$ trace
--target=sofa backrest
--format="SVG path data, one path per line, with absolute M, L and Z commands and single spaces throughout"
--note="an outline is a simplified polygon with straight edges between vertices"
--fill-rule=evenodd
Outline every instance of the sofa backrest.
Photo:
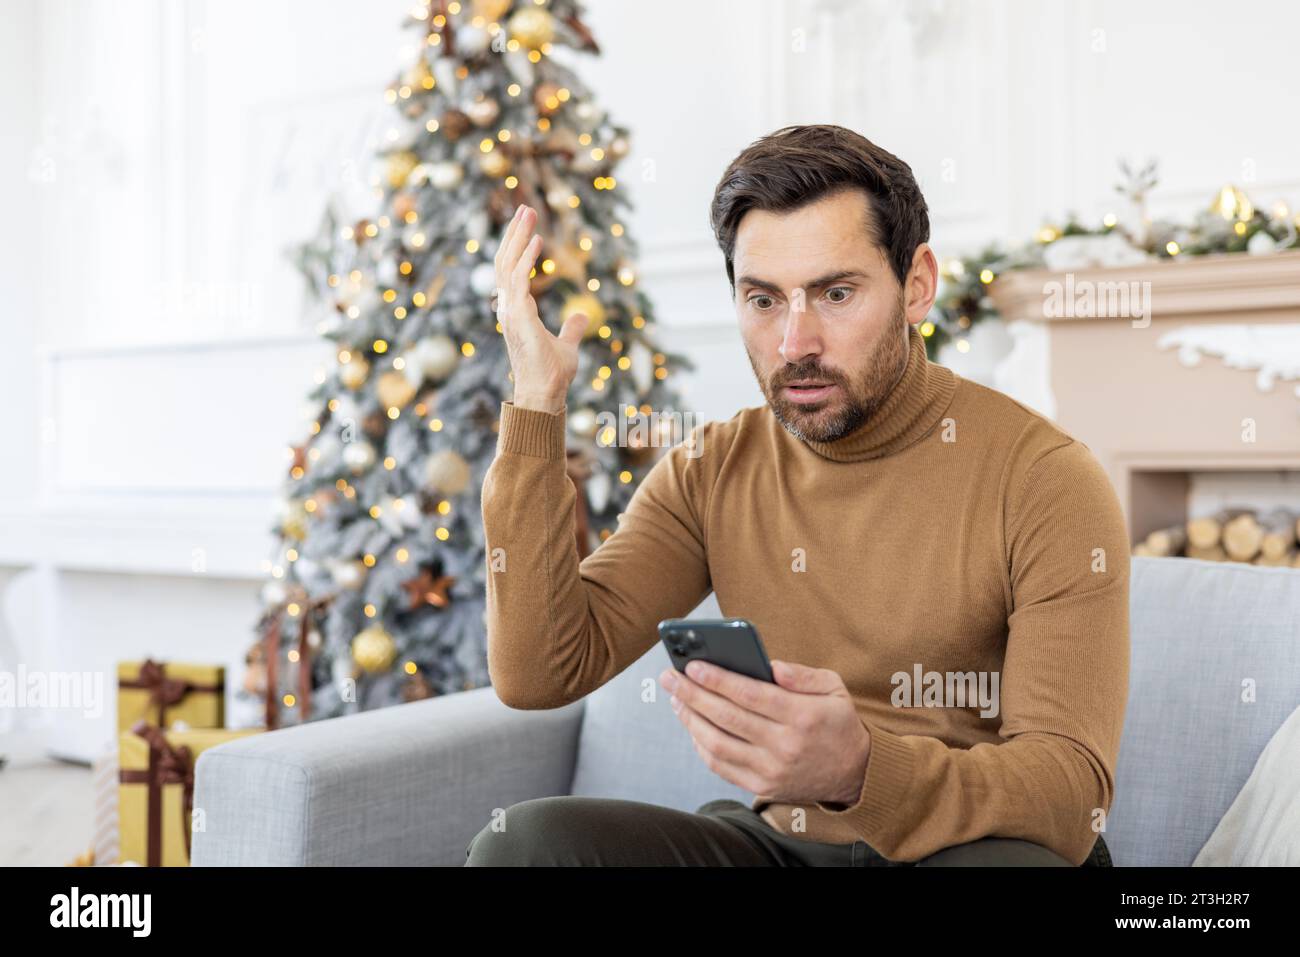
M 670 695 L 659 685 L 658 676 L 671 663 L 665 649 L 659 641 L 637 661 L 584 699 L 584 713 L 571 794 L 637 800 L 691 812 L 712 799 L 733 798 L 749 805 L 754 796 L 710 771 L 696 752 L 691 737 L 669 705 Z M 716 598 L 712 593 L 688 617 L 722 617 Z
M 1300 570 L 1178 558 L 1133 558 L 1130 598 L 1131 665 L 1128 704 L 1117 771 L 1116 794 L 1104 836 L 1118 866 L 1189 866 L 1244 784 L 1269 739 L 1300 704 Z
M 1178 558 L 1133 558 L 1130 594 L 1130 689 L 1116 777 L 1116 793 L 1104 836 L 1118 866 L 1189 866 L 1245 782 L 1268 740 L 1300 703 L 1300 570 Z M 658 675 L 670 662 L 657 641 L 647 654 L 586 699 L 572 790 L 574 794 L 639 800 L 690 811 L 709 800 L 730 797 L 748 804 L 754 796 L 707 770 L 658 683 Z M 722 617 L 712 594 L 688 617 Z M 1247 681 L 1256 688 L 1254 701 L 1242 700 Z

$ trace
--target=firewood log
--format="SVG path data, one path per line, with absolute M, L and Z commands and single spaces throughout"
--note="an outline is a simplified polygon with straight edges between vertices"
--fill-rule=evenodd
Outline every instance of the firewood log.
M 1265 532 L 1253 514 L 1247 513 L 1232 519 L 1223 527 L 1222 544 L 1229 557 L 1238 561 L 1249 561 L 1259 553 Z
M 1200 548 L 1207 548 L 1221 543 L 1221 537 L 1224 526 L 1230 521 L 1244 514 L 1253 514 L 1252 510 L 1244 507 L 1229 507 L 1220 510 L 1212 515 L 1190 520 L 1187 524 L 1187 536 L 1190 544 Z
M 1187 538 L 1185 525 L 1179 525 L 1154 531 L 1147 536 L 1145 543 L 1150 550 L 1151 554 L 1164 557 L 1177 556 L 1181 554 L 1186 544 Z
M 1296 515 L 1289 509 L 1281 507 L 1270 511 L 1260 518 L 1260 523 L 1265 532 L 1261 543 L 1261 553 L 1267 558 L 1276 559 L 1289 554 L 1296 543 Z
M 1202 548 L 1188 544 L 1184 557 L 1194 558 L 1211 561 L 1225 561 L 1229 560 L 1227 554 L 1220 545 L 1214 545 L 1207 548 Z
M 1156 557 L 1150 547 L 1144 541 L 1134 544 L 1132 551 L 1132 557 Z
M 1253 564 L 1262 566 L 1281 567 L 1300 567 L 1296 563 L 1300 556 L 1300 551 L 1293 550 L 1277 557 L 1273 557 L 1267 556 L 1262 553 L 1253 560 Z

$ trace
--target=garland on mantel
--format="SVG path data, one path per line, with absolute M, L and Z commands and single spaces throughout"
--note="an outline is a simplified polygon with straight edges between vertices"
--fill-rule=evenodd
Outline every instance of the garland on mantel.
M 1013 270 L 1040 268 L 1061 269 L 1129 265 L 1146 261 L 1226 253 L 1265 254 L 1297 246 L 1300 213 L 1293 216 L 1285 202 L 1279 201 L 1266 213 L 1257 208 L 1240 188 L 1225 184 L 1212 203 L 1187 224 L 1151 219 L 1146 213 L 1146 196 L 1157 181 L 1155 160 L 1136 170 L 1121 160 L 1122 181 L 1114 187 L 1132 206 L 1131 222 L 1124 222 L 1114 213 L 1105 214 L 1100 224 L 1089 228 L 1071 214 L 1064 226 L 1044 225 L 1031 241 L 1012 247 L 994 242 L 972 256 L 944 259 L 940 264 L 940 280 L 934 308 L 921 327 L 930 360 L 936 360 L 941 346 L 951 341 L 960 352 L 970 351 L 969 330 L 978 323 L 999 315 L 988 293 L 988 286 L 1000 275 Z

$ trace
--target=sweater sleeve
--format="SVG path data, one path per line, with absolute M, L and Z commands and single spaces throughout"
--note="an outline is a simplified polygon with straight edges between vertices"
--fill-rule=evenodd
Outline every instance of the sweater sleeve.
M 915 861 L 944 848 L 986 837 L 1016 838 L 1044 845 L 1078 866 L 1088 857 L 1110 808 L 1128 688 L 1129 648 L 1129 553 L 1127 533 L 1118 499 L 1099 463 L 1085 445 L 1073 440 L 1039 455 L 1008 495 L 1004 519 L 1012 607 L 1000 684 L 1001 743 L 980 743 L 968 749 L 952 748 L 932 736 L 900 735 L 864 720 L 872 741 L 862 790 L 856 805 L 817 804 L 821 810 L 848 820 L 861 838 L 890 860 Z
M 521 709 L 552 709 L 584 697 L 633 663 L 658 640 L 657 625 L 663 619 L 688 615 L 711 589 L 705 550 L 702 473 L 705 423 L 659 457 L 641 481 L 620 518 L 617 530 L 579 564 L 574 535 L 576 487 L 566 472 L 565 439 L 566 409 L 554 414 L 518 407 L 508 401 L 502 403 L 496 456 L 485 475 L 482 496 L 487 561 L 486 610 L 488 666 L 493 685 L 504 704 Z

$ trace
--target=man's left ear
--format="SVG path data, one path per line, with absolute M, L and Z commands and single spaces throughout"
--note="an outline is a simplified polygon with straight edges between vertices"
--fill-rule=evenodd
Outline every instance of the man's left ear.
M 929 315 L 937 295 L 938 265 L 936 256 L 928 243 L 922 243 L 916 248 L 908 275 L 905 293 L 905 308 L 908 321 L 913 324 L 921 323 Z

